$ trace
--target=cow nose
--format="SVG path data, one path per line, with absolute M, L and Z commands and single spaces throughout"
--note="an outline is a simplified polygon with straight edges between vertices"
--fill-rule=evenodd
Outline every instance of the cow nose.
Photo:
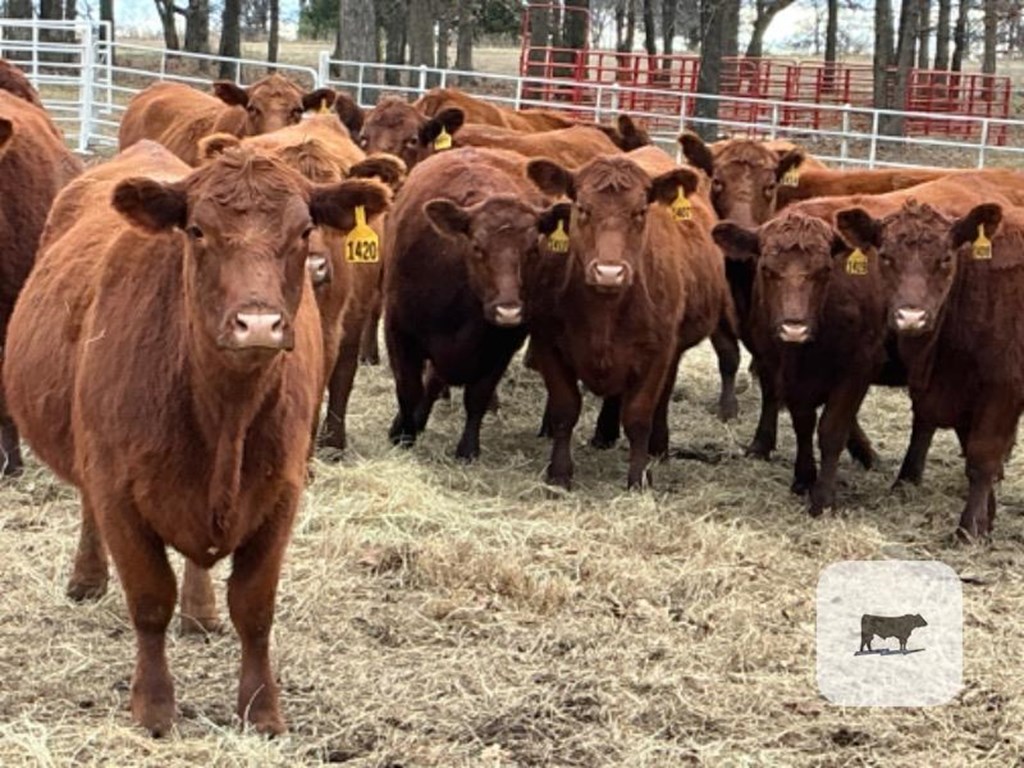
M 310 274 L 314 287 L 328 283 L 330 280 L 330 273 L 328 267 L 328 260 L 326 256 L 320 255 L 310 255 L 307 260 L 307 268 Z
M 495 317 L 497 325 L 508 326 L 518 326 L 522 321 L 522 305 L 515 303 L 498 304 L 495 308 Z
M 912 331 L 924 329 L 927 314 L 926 310 L 907 308 L 898 308 L 895 313 L 895 318 L 897 329 L 904 331 Z
M 264 347 L 277 349 L 283 347 L 285 338 L 283 316 L 279 313 L 247 313 L 239 312 L 234 316 L 232 334 L 237 347 L 242 348 Z
M 604 285 L 615 286 L 620 285 L 624 282 L 626 274 L 626 269 L 624 265 L 604 264 L 598 264 L 595 268 L 595 273 L 598 283 Z
M 779 336 L 782 341 L 790 343 L 803 343 L 809 340 L 810 336 L 810 330 L 806 323 L 800 322 L 788 321 L 781 324 L 779 332 Z

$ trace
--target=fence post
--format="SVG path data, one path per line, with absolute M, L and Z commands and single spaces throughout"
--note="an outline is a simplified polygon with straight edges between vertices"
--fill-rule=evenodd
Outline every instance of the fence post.
M 419 78 L 418 85 L 419 95 L 423 95 L 426 93 L 427 71 L 426 65 L 421 64 L 419 68 Z
M 988 118 L 982 118 L 982 126 L 978 156 L 978 163 L 977 167 L 980 169 L 985 167 L 985 152 L 988 141 L 990 123 Z
M 516 78 L 516 85 L 514 101 L 514 106 L 517 111 L 521 108 L 523 90 L 523 80 L 521 76 Z
M 852 106 L 849 102 L 843 105 L 842 122 L 842 137 L 840 147 L 841 166 L 845 169 L 847 165 L 846 161 L 848 158 L 848 140 L 850 129 L 850 111 Z
M 38 90 L 39 87 L 39 53 L 38 49 L 39 45 L 39 31 L 38 24 L 32 24 L 31 28 L 32 46 L 32 80 Z
M 81 53 L 83 66 L 80 105 L 81 113 L 79 123 L 78 149 L 79 153 L 87 153 L 92 129 L 93 88 L 95 75 L 94 58 L 95 50 L 92 44 L 92 25 L 85 25 L 82 29 L 82 46 Z
M 318 53 L 318 69 L 317 74 L 318 82 L 315 84 L 317 88 L 323 87 L 329 78 L 329 61 L 330 51 L 323 50 Z
M 440 71 L 440 80 L 439 87 L 443 88 L 447 88 L 447 76 L 449 70 L 445 69 Z
M 777 130 L 779 122 L 779 106 L 778 102 L 773 102 L 771 116 L 771 125 L 769 134 L 769 138 L 773 140 L 777 137 Z
M 878 134 L 880 119 L 880 113 L 876 108 L 873 112 L 871 135 L 868 162 L 868 169 L 874 169 L 877 155 L 877 148 Z
M 356 101 L 358 105 L 362 106 L 364 102 L 365 62 L 359 62 L 357 70 L 357 88 Z

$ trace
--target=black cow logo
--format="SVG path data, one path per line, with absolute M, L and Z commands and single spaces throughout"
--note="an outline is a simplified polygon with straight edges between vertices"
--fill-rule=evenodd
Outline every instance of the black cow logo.
M 925 650 L 923 649 L 907 649 L 908 639 L 915 628 L 929 626 L 920 614 L 891 617 L 864 614 L 861 619 L 861 641 L 860 650 L 854 655 L 871 654 L 887 655 L 891 653 L 907 654 Z M 884 639 L 894 637 L 899 640 L 899 651 L 887 649 L 872 650 L 871 644 L 874 636 Z

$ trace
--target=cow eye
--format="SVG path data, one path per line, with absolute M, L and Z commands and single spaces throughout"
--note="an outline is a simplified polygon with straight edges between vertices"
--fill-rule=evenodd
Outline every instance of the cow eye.
M 712 182 L 712 191 L 715 193 L 721 193 L 724 187 L 723 183 L 718 179 L 714 179 Z
M 369 142 L 369 138 L 366 136 L 360 136 L 358 140 L 359 146 L 364 149 L 368 148 Z
M 406 140 L 406 146 L 411 147 L 416 147 L 419 143 L 418 138 L 412 137 Z
M 296 120 L 300 120 L 304 111 L 301 107 L 297 107 L 292 110 L 291 114 Z
M 302 232 L 301 237 L 304 240 L 308 240 L 311 235 L 313 231 L 313 227 L 309 226 Z
M 765 197 L 769 199 L 775 194 L 777 186 L 775 182 L 772 182 L 765 185 L 764 192 Z
M 186 230 L 187 234 L 194 239 L 201 239 L 205 236 L 202 231 L 198 226 L 194 225 L 189 225 Z
M 253 105 L 246 106 L 246 108 L 249 115 L 253 116 L 257 116 L 260 112 L 260 111 L 257 107 Z
M 585 222 L 590 217 L 591 213 L 590 208 L 578 204 L 577 209 L 578 217 L 581 222 Z
M 647 211 L 646 207 L 633 211 L 632 216 L 633 221 L 638 224 L 642 224 L 645 218 Z

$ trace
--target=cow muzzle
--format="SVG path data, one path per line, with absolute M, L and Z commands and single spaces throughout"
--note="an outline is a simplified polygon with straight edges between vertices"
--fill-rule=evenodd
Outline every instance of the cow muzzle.
M 811 340 L 812 336 L 811 330 L 808 324 L 800 321 L 787 320 L 780 324 L 778 330 L 778 338 L 785 343 L 802 344 Z
M 594 286 L 606 289 L 621 289 L 629 286 L 632 279 L 632 272 L 628 264 L 621 262 L 593 262 L 587 273 L 588 282 Z
M 238 311 L 231 317 L 228 338 L 230 347 L 237 350 L 254 350 L 259 349 L 271 351 L 291 350 L 294 345 L 294 335 L 285 317 L 280 312 L 260 311 Z
M 516 303 L 506 302 L 494 306 L 493 313 L 493 321 L 496 325 L 504 327 L 515 327 L 520 325 L 523 320 L 523 308 L 521 303 Z
M 909 307 L 902 307 L 895 310 L 893 314 L 893 319 L 896 330 L 900 332 L 909 334 L 920 333 L 926 330 L 928 323 L 928 312 L 922 309 Z
M 319 287 L 330 283 L 331 279 L 331 272 L 329 260 L 327 256 L 318 254 L 319 255 L 310 255 L 307 259 L 306 265 L 314 287 Z

